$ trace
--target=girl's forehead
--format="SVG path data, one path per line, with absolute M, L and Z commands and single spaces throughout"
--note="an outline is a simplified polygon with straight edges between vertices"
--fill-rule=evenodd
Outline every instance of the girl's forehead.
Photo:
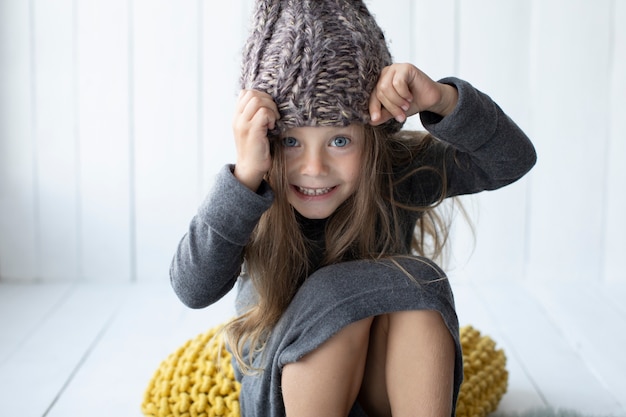
M 363 136 L 363 125 L 356 123 L 354 123 L 347 126 L 336 126 L 338 127 L 330 126 L 308 126 L 289 128 L 283 131 L 280 136 L 282 137 L 293 136 L 297 137 L 300 136 L 334 136 L 340 134 L 344 134 L 352 136 Z

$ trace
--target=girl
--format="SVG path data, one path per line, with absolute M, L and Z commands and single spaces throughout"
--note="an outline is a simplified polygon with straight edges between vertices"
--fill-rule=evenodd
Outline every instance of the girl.
M 242 88 L 235 111 L 233 130 L 237 153 L 237 164 L 224 167 L 179 245 L 171 267 L 171 282 L 180 299 L 190 307 L 202 308 L 218 300 L 238 283 L 237 316 L 225 329 L 241 388 L 240 399 L 243 416 L 453 416 L 462 376 L 462 358 L 452 292 L 443 271 L 425 255 L 436 259 L 446 240 L 447 222 L 434 210 L 444 198 L 499 188 L 522 177 L 535 163 L 535 152 L 527 137 L 491 99 L 460 79 L 448 78 L 436 83 L 412 64 L 393 64 L 382 32 L 362 2 L 351 0 L 258 0 L 253 28 L 244 52 Z M 400 132 L 403 121 L 417 113 L 428 133 Z

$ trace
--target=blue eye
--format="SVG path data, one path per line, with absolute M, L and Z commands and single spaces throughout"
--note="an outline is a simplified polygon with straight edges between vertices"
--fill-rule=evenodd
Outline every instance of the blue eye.
M 286 137 L 284 138 L 283 139 L 283 145 L 286 147 L 294 147 L 298 145 L 298 141 L 296 138 L 292 137 Z
M 340 147 L 344 147 L 348 145 L 351 141 L 350 139 L 342 136 L 337 136 L 339 137 L 335 137 L 331 142 L 331 146 Z

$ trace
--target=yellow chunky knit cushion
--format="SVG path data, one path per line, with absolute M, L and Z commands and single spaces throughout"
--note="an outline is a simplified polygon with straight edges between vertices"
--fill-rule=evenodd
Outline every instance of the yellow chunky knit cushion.
M 462 349 L 463 361 L 464 380 L 460 388 L 456 413 L 456 417 L 483 417 L 496 410 L 501 399 L 507 390 L 508 382 L 508 372 L 506 368 L 506 357 L 502 349 L 496 349 L 496 344 L 489 336 L 483 335 L 477 330 L 471 326 L 465 326 L 460 329 L 460 337 Z
M 240 417 L 239 398 L 240 385 L 235 379 L 230 353 L 224 348 L 219 331 L 222 326 L 217 326 L 187 342 L 162 362 L 151 379 L 145 393 L 141 408 L 144 415 L 150 417 L 212 417 L 217 416 Z M 459 393 L 456 417 L 484 417 L 496 409 L 507 388 L 508 374 L 506 367 L 506 358 L 503 350 L 496 350 L 494 341 L 471 326 L 461 327 L 460 332 L 464 364 L 464 380 Z

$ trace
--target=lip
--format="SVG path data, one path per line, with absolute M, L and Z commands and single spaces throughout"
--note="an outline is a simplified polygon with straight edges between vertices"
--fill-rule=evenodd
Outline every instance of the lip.
M 301 199 L 309 201 L 314 200 L 322 200 L 331 196 L 335 193 L 339 186 L 323 187 L 304 187 L 296 185 L 291 185 L 291 188 L 295 195 Z

